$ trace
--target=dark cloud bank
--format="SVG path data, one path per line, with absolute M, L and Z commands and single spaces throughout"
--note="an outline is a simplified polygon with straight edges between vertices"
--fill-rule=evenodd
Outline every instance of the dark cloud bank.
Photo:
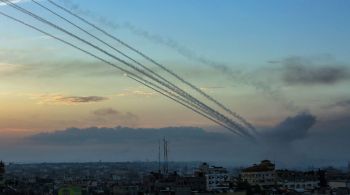
M 283 66 L 283 74 L 282 76 L 285 83 L 291 85 L 332 85 L 346 80 L 350 80 L 350 72 L 348 67 L 341 64 L 337 62 L 329 56 L 327 57 L 322 57 L 315 59 L 297 56 L 293 56 L 285 59 L 280 62 L 273 62 L 276 63 L 281 63 Z
M 25 162 L 60 161 L 123 161 L 146 160 L 153 161 L 157 160 L 158 150 L 158 141 L 164 137 L 170 141 L 170 159 L 176 161 L 195 161 L 228 162 L 237 165 L 249 164 L 265 158 L 271 159 L 277 162 L 280 166 L 343 165 L 350 159 L 350 154 L 346 151 L 350 146 L 349 140 L 350 136 L 349 129 L 350 125 L 344 117 L 342 125 L 338 126 L 331 121 L 318 121 L 315 116 L 305 112 L 284 120 L 272 128 L 262 130 L 259 141 L 254 143 L 224 132 L 209 132 L 200 128 L 186 127 L 172 127 L 156 129 L 141 129 L 121 127 L 109 128 L 101 128 L 93 127 L 84 129 L 72 128 L 50 133 L 42 133 L 28 137 L 16 143 L 0 147 L 0 155 L 4 160 Z

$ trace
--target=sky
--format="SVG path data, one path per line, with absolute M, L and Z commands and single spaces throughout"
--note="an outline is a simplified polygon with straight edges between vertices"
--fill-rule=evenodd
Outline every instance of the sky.
M 273 142 L 265 148 L 273 148 L 275 143 L 285 145 L 285 151 L 301 152 L 302 148 L 296 148 L 296 143 L 302 142 L 304 147 L 320 146 L 323 139 L 329 138 L 334 150 L 349 146 L 341 139 L 349 137 L 350 97 L 350 58 L 348 54 L 350 48 L 349 1 L 343 0 L 332 1 L 328 0 L 313 1 L 299 0 L 270 0 L 262 2 L 257 0 L 242 1 L 184 0 L 173 1 L 151 0 L 132 0 L 128 1 L 110 0 L 55 0 L 60 4 L 88 19 L 119 38 L 160 62 L 239 114 L 259 129 L 262 142 Z M 223 129 L 218 127 L 210 121 L 125 77 L 123 73 L 47 36 L 0 16 L 0 132 L 3 137 L 27 139 L 45 132 L 54 137 L 57 130 L 96 128 L 113 128 L 119 126 L 154 129 L 169 127 L 199 127 L 207 132 L 228 133 Z M 22 1 L 18 4 L 86 38 L 81 32 L 29 1 Z M 0 5 L 0 11 L 22 19 L 55 35 L 79 43 L 66 35 L 52 29 L 4 5 Z M 141 61 L 159 73 L 166 75 L 159 69 L 114 41 L 109 39 L 90 27 L 85 26 L 89 31 L 109 41 L 114 46 Z M 343 154 L 322 156 L 322 153 L 317 153 L 310 162 L 321 162 L 325 158 L 333 158 L 345 161 L 350 157 Z M 6 143 L 1 151 L 9 160 L 32 160 L 13 155 L 5 154 L 10 143 Z M 254 155 L 262 158 L 277 151 L 255 151 Z M 208 158 L 215 151 L 197 158 Z M 167 75 L 168 78 L 182 86 L 180 82 Z M 42 4 L 53 7 L 47 1 L 41 0 Z M 230 160 L 225 157 L 217 157 L 223 160 Z M 201 96 L 192 91 L 199 99 Z M 248 148 L 254 150 L 254 144 Z M 299 153 L 295 158 L 302 158 Z M 252 160 L 257 158 L 246 158 Z

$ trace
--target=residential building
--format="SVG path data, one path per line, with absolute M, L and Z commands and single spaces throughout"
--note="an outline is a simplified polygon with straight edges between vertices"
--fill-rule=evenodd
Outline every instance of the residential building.
M 5 169 L 5 165 L 1 160 L 0 162 L 0 187 L 3 186 L 5 181 L 4 180 Z
M 253 166 L 246 168 L 241 171 L 241 177 L 243 181 L 247 181 L 250 185 L 258 185 L 261 187 L 265 188 L 273 186 L 276 184 L 277 178 L 275 167 L 275 164 L 272 163 L 268 160 L 264 160 L 259 164 L 254 164 Z
M 230 177 L 228 173 L 227 169 L 226 169 L 222 167 L 210 166 L 206 163 L 201 164 L 198 169 L 195 173 L 196 174 L 194 175 L 199 177 L 204 176 L 205 177 L 206 185 L 206 190 L 209 191 L 224 191 L 228 189 L 229 187 Z
M 277 176 L 277 182 L 280 187 L 290 190 L 303 191 L 313 191 L 320 187 L 320 179 L 319 172 L 313 171 L 304 172 L 300 171 L 281 170 L 277 170 L 276 172 Z

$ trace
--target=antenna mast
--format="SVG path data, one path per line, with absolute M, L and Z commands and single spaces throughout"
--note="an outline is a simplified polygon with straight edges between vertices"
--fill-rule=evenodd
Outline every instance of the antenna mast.
M 164 165 L 163 170 L 164 168 L 164 174 L 167 175 L 168 173 L 168 142 L 165 138 L 164 136 L 163 142 L 164 154 L 163 152 L 164 156 Z

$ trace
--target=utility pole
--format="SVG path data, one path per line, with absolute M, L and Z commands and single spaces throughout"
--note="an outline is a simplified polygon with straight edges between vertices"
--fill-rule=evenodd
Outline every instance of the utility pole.
M 161 141 L 159 138 L 158 143 L 158 172 L 161 173 Z
M 168 142 L 165 138 L 164 136 L 163 140 L 163 144 L 164 152 L 163 150 L 164 160 L 164 165 L 163 163 L 164 168 L 163 166 L 164 174 L 167 175 L 168 173 Z

